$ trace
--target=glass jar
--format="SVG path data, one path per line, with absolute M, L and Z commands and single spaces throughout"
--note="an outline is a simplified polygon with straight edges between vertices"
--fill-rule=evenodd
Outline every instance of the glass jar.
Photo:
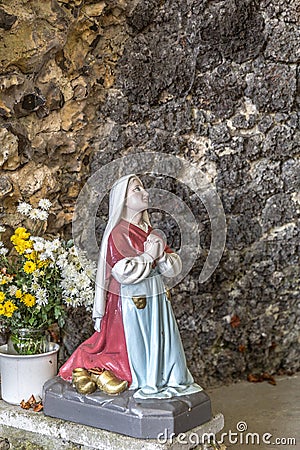
M 8 343 L 8 351 L 12 353 L 23 355 L 29 355 L 45 353 L 47 349 L 47 343 L 46 334 L 44 329 L 25 328 L 21 328 L 11 330 L 11 331 Z

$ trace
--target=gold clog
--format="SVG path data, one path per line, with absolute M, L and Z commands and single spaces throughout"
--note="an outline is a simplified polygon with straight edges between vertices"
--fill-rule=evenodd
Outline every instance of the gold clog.
M 88 376 L 82 376 L 81 378 L 80 376 L 74 384 L 74 386 L 79 393 L 84 394 L 90 394 L 96 391 L 97 387 L 96 383 Z
M 77 377 L 85 376 L 89 376 L 89 372 L 86 369 L 82 368 L 75 368 L 72 372 L 72 380 L 73 384 L 79 378 Z
M 145 308 L 147 303 L 146 300 L 146 296 L 144 295 L 142 296 L 133 296 L 132 299 L 137 309 L 143 309 Z
M 73 385 L 77 391 L 78 392 L 82 394 L 88 394 L 92 393 L 97 389 L 97 385 L 96 384 L 91 378 L 88 371 L 86 369 L 82 368 L 75 368 L 72 373 L 72 379 Z
M 92 374 L 91 376 L 93 380 L 101 390 L 108 394 L 112 394 L 113 395 L 118 394 L 126 390 L 128 386 L 128 382 L 124 380 L 121 380 L 114 375 L 110 370 L 105 370 L 100 374 Z

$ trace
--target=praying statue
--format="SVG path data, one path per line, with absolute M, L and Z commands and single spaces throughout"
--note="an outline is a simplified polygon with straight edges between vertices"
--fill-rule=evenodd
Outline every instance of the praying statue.
M 80 393 L 89 393 L 98 388 L 109 394 L 116 394 L 128 389 L 133 391 L 133 397 L 137 399 L 161 399 L 193 394 L 202 390 L 194 381 L 188 368 L 177 324 L 173 312 L 169 293 L 164 284 L 163 277 L 175 277 L 181 272 L 182 264 L 180 256 L 170 249 L 159 232 L 152 228 L 147 211 L 149 196 L 140 179 L 132 173 L 121 178 L 111 188 L 109 203 L 109 219 L 102 240 L 96 277 L 93 316 L 95 331 L 93 335 L 79 346 L 61 368 L 59 374 L 65 380 L 71 380 Z

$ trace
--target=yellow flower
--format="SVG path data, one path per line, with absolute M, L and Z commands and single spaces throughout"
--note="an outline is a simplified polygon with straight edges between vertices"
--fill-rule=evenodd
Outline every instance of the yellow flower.
M 17 252 L 22 255 L 25 251 L 26 250 L 32 248 L 33 244 L 32 241 L 30 241 L 26 240 L 30 237 L 30 233 L 23 227 L 18 227 L 15 231 L 14 235 L 12 235 L 10 239 L 11 241 L 14 245 Z
M 14 245 L 15 248 L 18 253 L 22 255 L 25 251 L 26 250 L 32 248 L 33 244 L 32 241 L 27 241 L 21 238 L 17 235 L 14 235 L 10 237 L 11 241 Z
M 27 229 L 23 227 L 18 227 L 15 231 L 15 235 L 22 239 L 28 239 L 30 237 L 30 233 L 26 231 L 28 230 Z
M 31 251 L 31 252 L 24 255 L 26 259 L 28 259 L 34 261 L 37 259 L 37 255 L 36 251 L 32 250 L 34 251 Z
M 30 274 L 36 270 L 36 268 L 37 268 L 35 263 L 31 261 L 28 261 L 24 264 L 23 269 L 26 272 L 24 273 Z
M 23 241 L 23 239 L 22 239 L 16 235 L 12 235 L 10 239 L 13 244 L 16 245 L 17 245 Z
M 5 299 L 5 293 L 4 292 L 0 292 L 0 302 L 3 302 Z
M 3 285 L 7 283 L 9 281 L 6 279 L 1 277 L 0 280 L 0 285 Z
M 16 309 L 18 309 L 16 305 L 15 305 L 10 301 L 6 301 L 4 305 L 4 309 L 5 309 L 4 315 L 8 317 L 11 317 Z
M 19 288 L 17 291 L 16 289 L 15 296 L 16 298 L 20 299 L 22 296 L 23 295 L 21 290 Z
M 0 304 L 0 315 L 4 315 L 5 313 L 5 308 L 3 304 Z
M 12 281 L 13 280 L 13 276 L 8 274 L 9 275 L 5 275 L 1 277 L 0 278 L 0 285 L 3 285 L 8 283 Z
M 36 300 L 34 296 L 30 294 L 29 295 L 28 293 L 23 295 L 21 301 L 28 307 L 33 307 L 36 302 Z
M 39 269 L 44 268 L 42 267 L 47 267 L 49 265 L 50 261 L 48 260 L 38 260 L 37 263 Z

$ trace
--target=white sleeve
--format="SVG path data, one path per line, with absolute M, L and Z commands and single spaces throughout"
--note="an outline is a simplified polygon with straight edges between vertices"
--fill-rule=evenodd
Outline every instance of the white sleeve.
M 140 282 L 148 276 L 151 270 L 153 261 L 152 257 L 148 253 L 144 253 L 140 255 L 135 257 L 122 259 L 116 263 L 112 269 L 112 275 L 119 283 L 124 284 L 132 284 Z
M 96 317 L 98 318 L 94 319 L 94 327 L 95 331 L 96 331 L 100 332 L 101 328 L 101 324 L 102 320 L 103 317 Z
M 167 253 L 165 252 L 163 256 L 158 260 L 156 261 L 160 272 L 163 275 L 167 277 L 172 277 L 176 276 L 181 272 L 182 268 L 182 264 L 181 259 L 178 254 L 174 253 Z

